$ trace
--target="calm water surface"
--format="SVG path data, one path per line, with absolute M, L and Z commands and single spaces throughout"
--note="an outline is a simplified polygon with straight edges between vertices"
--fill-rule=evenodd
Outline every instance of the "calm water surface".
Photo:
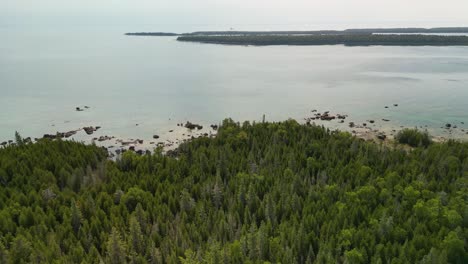
M 238 120 L 260 120 L 265 113 L 267 120 L 302 119 L 311 115 L 312 109 L 350 115 L 347 121 L 363 122 L 369 119 L 391 119 L 389 123 L 377 122 L 376 128 L 395 129 L 401 127 L 427 126 L 431 134 L 455 138 L 468 138 L 460 129 L 468 129 L 468 47 L 356 47 L 334 46 L 273 46 L 263 47 L 229 46 L 178 42 L 172 37 L 128 37 L 119 32 L 54 32 L 0 31 L 3 35 L 0 50 L 0 141 L 13 138 L 14 132 L 18 131 L 24 136 L 39 137 L 46 133 L 62 132 L 90 125 L 103 127 L 96 135 L 111 135 L 120 138 L 137 138 L 150 139 L 153 134 L 170 137 L 169 130 L 177 128 L 176 124 L 189 120 L 206 126 L 228 117 Z M 448 123 L 457 124 L 458 129 L 451 134 L 441 127 Z M 91 106 L 84 112 L 75 112 L 75 107 Z M 90 138 L 81 132 L 75 137 L 79 140 Z M 334 121 L 331 127 L 346 128 L 346 124 L 338 124 Z

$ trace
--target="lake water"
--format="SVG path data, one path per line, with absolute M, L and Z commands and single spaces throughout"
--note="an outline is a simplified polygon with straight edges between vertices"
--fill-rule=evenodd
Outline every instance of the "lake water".
M 264 113 L 269 121 L 294 118 L 300 121 L 311 115 L 312 109 L 350 115 L 345 124 L 327 123 L 332 127 L 346 129 L 348 121 L 363 122 L 369 119 L 377 120 L 375 127 L 381 129 L 397 129 L 401 127 L 427 126 L 431 134 L 451 138 L 468 138 L 460 129 L 468 129 L 468 47 L 381 47 L 309 46 L 273 46 L 263 47 L 231 46 L 177 42 L 174 37 L 129 37 L 120 32 L 62 32 L 52 31 L 34 32 L 3 30 L 0 49 L 0 141 L 12 139 L 16 130 L 24 136 L 39 137 L 46 133 L 62 132 L 91 125 L 103 127 L 93 136 L 108 135 L 125 139 L 132 138 L 151 139 L 154 134 L 160 135 L 162 139 L 182 136 L 183 131 L 175 125 L 188 120 L 208 126 L 229 116 L 238 121 L 261 120 Z M 447 123 L 455 124 L 459 127 L 451 132 L 441 128 Z M 79 140 L 86 140 L 91 137 L 80 131 L 75 137 Z M 91 106 L 82 113 L 75 111 L 75 107 Z M 382 118 L 390 119 L 390 122 L 381 122 Z

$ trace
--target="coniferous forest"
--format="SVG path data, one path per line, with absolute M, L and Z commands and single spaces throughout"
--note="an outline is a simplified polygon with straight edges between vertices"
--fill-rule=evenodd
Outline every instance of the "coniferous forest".
M 107 151 L 97 146 L 62 140 L 41 140 L 33 144 L 23 141 L 18 135 L 17 143 L 0 149 L 0 263 L 468 263 L 468 143 L 451 141 L 416 147 L 386 146 L 356 138 L 345 132 L 330 131 L 322 127 L 299 124 L 293 120 L 277 123 L 240 124 L 225 119 L 215 138 L 198 138 L 183 144 L 168 156 L 160 150 L 140 156 L 128 150 L 115 161 L 107 159 Z

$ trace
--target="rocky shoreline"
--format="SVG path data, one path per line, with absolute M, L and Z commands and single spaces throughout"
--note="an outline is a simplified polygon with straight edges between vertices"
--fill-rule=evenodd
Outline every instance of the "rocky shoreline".
M 384 142 L 388 143 L 393 141 L 398 131 L 407 128 L 415 128 L 424 131 L 429 129 L 428 125 L 422 126 L 409 127 L 401 126 L 396 127 L 389 124 L 391 120 L 386 118 L 374 119 L 369 119 L 363 122 L 351 121 L 344 121 L 349 119 L 349 115 L 337 113 L 333 114 L 329 111 L 320 112 L 315 109 L 311 111 L 312 115 L 303 119 L 306 124 L 322 125 L 326 127 L 332 127 L 340 130 L 349 132 L 354 136 L 367 140 L 379 142 Z M 450 123 L 447 123 L 440 127 L 442 129 L 450 136 L 457 132 L 460 135 L 459 140 L 468 139 L 468 136 L 462 138 L 462 135 L 468 135 L 468 128 L 461 128 L 466 123 L 460 120 L 459 125 Z M 453 138 L 441 136 L 432 136 L 432 140 L 436 142 L 443 142 Z M 399 104 L 393 104 L 393 108 L 399 107 Z M 335 125 L 333 126 L 329 125 L 335 121 Z M 384 108 L 389 109 L 389 106 L 384 106 Z M 342 124 L 339 128 L 336 124 Z M 346 122 L 348 127 L 344 126 Z
M 26 142 L 33 142 L 42 139 L 54 140 L 59 139 L 75 140 L 75 136 L 81 133 L 81 137 L 87 138 L 84 142 L 98 145 L 107 149 L 109 153 L 109 158 L 115 158 L 127 151 L 132 151 L 138 154 L 142 155 L 149 151 L 153 151 L 158 148 L 168 155 L 172 155 L 179 145 L 199 137 L 214 137 L 220 125 L 215 124 L 207 125 L 206 126 L 188 121 L 184 122 L 179 122 L 163 136 L 159 134 L 148 135 L 145 139 L 135 138 L 125 139 L 110 135 L 99 135 L 91 138 L 92 135 L 101 129 L 101 126 L 86 126 L 64 132 L 60 132 L 45 134 L 40 138 L 29 138 L 22 139 Z M 370 119 L 363 121 L 352 120 L 352 117 L 345 113 L 334 113 L 328 110 L 322 111 L 315 109 L 310 111 L 310 115 L 303 118 L 304 124 L 309 125 L 320 125 L 336 130 L 346 131 L 357 137 L 365 140 L 378 142 L 386 144 L 393 142 L 395 135 L 405 126 L 400 126 L 396 128 L 392 125 L 390 120 L 386 118 Z M 456 124 L 454 123 L 446 123 L 441 126 L 450 136 L 454 133 L 468 135 L 468 128 L 464 128 L 465 123 L 462 121 Z M 16 143 L 12 140 L 0 142 L 0 147 L 4 147 Z M 448 139 L 442 136 L 433 136 L 432 139 L 437 142 L 442 142 Z M 77 107 L 76 111 L 80 112 L 91 108 L 86 105 L 84 108 Z M 393 106 L 383 106 L 387 109 L 392 108 L 397 108 L 399 104 L 393 104 Z M 421 130 L 425 130 L 429 126 L 423 127 L 415 127 Z

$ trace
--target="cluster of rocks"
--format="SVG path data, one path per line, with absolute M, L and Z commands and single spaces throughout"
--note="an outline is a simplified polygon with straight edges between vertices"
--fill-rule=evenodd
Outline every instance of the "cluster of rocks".
M 122 144 L 124 146 L 138 144 L 143 144 L 144 142 L 144 140 L 140 139 L 130 139 L 130 141 L 123 141 L 122 139 L 118 139 L 117 141 L 116 139 L 116 142 Z
M 377 120 L 371 120 L 367 120 L 361 124 L 357 124 L 354 122 L 349 122 L 348 124 L 350 128 L 357 128 L 364 129 L 365 133 L 373 132 L 372 135 L 376 138 L 382 140 L 386 140 L 388 136 L 384 132 L 377 130 L 373 130 L 371 125 L 375 125 L 377 122 Z M 316 120 L 329 121 L 336 119 L 340 119 L 339 123 L 344 123 L 344 119 L 348 117 L 347 115 L 343 115 L 337 114 L 332 116 L 329 111 L 325 111 L 323 114 L 315 110 L 313 110 L 310 112 L 315 113 L 313 117 L 303 118 L 306 120 L 306 124 L 310 124 L 312 120 Z M 459 126 L 452 124 L 448 123 L 440 128 L 444 128 L 450 133 L 452 133 L 453 129 L 457 129 Z M 390 122 L 391 120 L 384 118 L 380 119 L 384 122 Z M 468 134 L 468 130 L 460 129 L 461 132 Z M 357 130 L 352 130 L 352 134 L 358 134 Z M 392 130 L 392 133 L 389 134 L 393 136 L 396 130 Z M 393 104 L 394 107 L 398 107 L 400 104 Z M 460 124 L 464 125 L 464 122 L 460 122 Z M 385 108 L 389 108 L 389 106 L 385 106 Z M 404 128 L 402 125 L 400 128 Z M 371 134 L 368 135 L 371 136 Z
M 329 111 L 327 111 L 322 114 L 318 113 L 315 114 L 316 118 L 316 119 L 325 120 L 323 121 L 328 121 L 336 119 L 336 116 L 332 115 L 329 114 Z
M 140 139 L 130 139 L 126 141 L 117 138 L 116 143 L 122 145 L 113 151 L 109 150 L 115 146 L 108 146 L 107 148 L 112 155 L 116 154 L 118 155 L 127 151 L 132 151 L 136 153 L 142 155 L 146 151 L 138 149 L 138 144 L 142 144 L 145 142 Z M 202 133 L 195 135 L 190 132 L 186 134 L 184 133 L 181 135 L 188 138 L 178 138 L 173 141 L 171 140 L 159 141 L 160 142 L 152 141 L 148 144 L 157 147 L 166 148 L 171 148 L 180 144 L 199 137 L 208 137 L 212 136 L 211 132 L 209 133 Z M 203 126 L 198 124 L 192 123 L 189 121 L 185 123 L 177 123 L 177 126 L 182 127 L 188 128 L 190 130 L 199 130 L 203 129 Z M 219 125 L 209 125 L 213 130 L 217 130 Z M 152 139 L 160 139 L 160 135 L 154 134 Z M 173 154 L 177 152 L 177 150 L 168 150 L 169 153 Z M 169 132 L 175 132 L 172 128 Z
M 86 134 L 90 135 L 94 133 L 96 131 L 102 127 L 98 126 L 95 127 L 90 126 L 88 126 L 90 127 L 85 127 L 81 129 L 73 130 L 66 132 L 58 132 L 54 134 L 44 134 L 42 138 L 45 139 L 55 140 L 56 139 L 69 138 L 73 136 L 78 132 L 83 129 L 86 133 Z M 97 138 L 94 139 L 97 140 Z M 36 141 L 38 140 L 37 138 Z
M 51 140 L 64 138 L 68 138 L 76 134 L 79 130 L 71 130 L 73 131 L 63 132 L 58 132 L 55 134 L 44 134 L 43 137 L 45 139 L 49 139 Z
M 99 126 L 95 126 L 97 127 L 88 126 L 90 127 L 84 127 L 83 129 L 86 133 L 86 134 L 90 135 L 92 134 L 96 131 L 102 127 Z
M 368 124 L 375 124 L 376 120 L 371 119 L 361 124 L 357 124 L 354 122 L 349 122 L 348 125 L 350 128 L 363 129 L 365 133 L 373 132 L 372 134 L 368 134 L 367 138 L 371 138 L 373 134 L 378 139 L 384 141 L 387 139 L 387 135 L 383 132 L 377 130 L 373 130 Z M 323 113 L 321 113 L 316 110 L 312 110 L 313 113 L 315 113 L 313 117 L 305 118 L 307 124 L 310 124 L 311 120 L 316 120 L 329 121 L 337 119 L 339 123 L 344 123 L 348 116 L 344 114 L 336 114 L 334 115 L 330 114 L 330 111 L 326 111 Z M 354 134 L 361 133 L 355 130 L 350 131 Z M 382 119 L 382 121 L 389 122 L 389 119 Z M 398 104 L 393 105 L 398 107 Z M 385 107 L 388 108 L 388 106 Z
M 94 137 L 96 138 L 93 138 L 93 140 L 101 142 L 114 139 L 115 138 L 114 136 L 110 136 L 104 135 L 106 136 L 101 136 L 98 138 Z
M 332 115 L 329 111 L 325 111 L 323 114 L 319 112 L 316 111 L 318 110 L 312 110 L 313 113 L 315 113 L 313 117 L 312 117 L 305 118 L 305 119 L 308 125 L 313 120 L 315 120 L 330 121 L 336 119 L 340 119 L 340 123 L 344 123 L 344 119 L 345 119 L 349 116 L 340 114 Z
M 453 128 L 454 129 L 456 129 L 459 127 L 455 124 L 448 123 L 443 127 L 440 128 L 444 128 L 450 132 L 448 133 L 452 133 Z M 465 129 L 460 129 L 461 132 L 465 132 Z M 460 122 L 460 124 L 464 125 L 465 124 L 464 122 Z M 468 131 L 465 133 L 468 134 Z
M 82 107 L 84 108 L 78 107 L 75 108 L 77 112 L 78 111 L 81 112 L 79 111 L 84 111 L 84 109 L 88 109 L 91 107 L 87 106 Z
M 195 129 L 199 130 L 203 129 L 203 126 L 198 124 L 192 123 L 188 121 L 187 121 L 185 125 L 184 126 L 184 127 L 189 129 L 191 130 Z

